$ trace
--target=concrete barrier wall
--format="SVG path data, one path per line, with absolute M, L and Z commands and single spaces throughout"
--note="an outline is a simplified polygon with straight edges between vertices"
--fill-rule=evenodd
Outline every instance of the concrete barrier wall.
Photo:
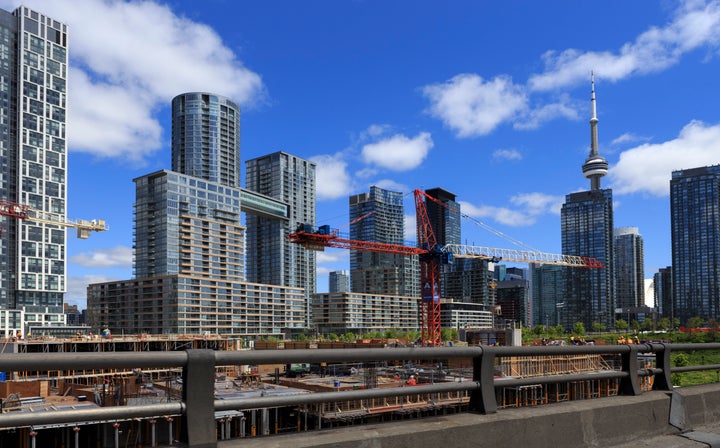
M 516 409 L 504 409 L 489 415 L 469 413 L 379 424 L 363 425 L 303 433 L 219 442 L 218 448 L 248 447 L 253 448 L 291 447 L 296 448 L 427 448 L 499 447 L 503 446 L 563 448 L 633 446 L 634 441 L 645 441 L 662 436 L 673 436 L 692 429 L 717 422 L 720 416 L 720 384 L 679 388 L 672 392 L 651 391 L 638 396 L 623 396 L 568 402 Z

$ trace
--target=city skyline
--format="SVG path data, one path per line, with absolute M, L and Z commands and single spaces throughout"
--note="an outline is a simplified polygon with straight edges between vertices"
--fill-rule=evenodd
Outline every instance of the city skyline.
M 452 8 L 425 2 L 383 4 L 319 2 L 307 5 L 273 1 L 261 5 L 226 2 L 88 2 L 81 11 L 60 0 L 51 3 L 28 0 L 23 4 L 69 25 L 68 198 L 68 218 L 106 219 L 111 230 L 82 241 L 67 238 L 68 303 L 83 303 L 86 284 L 132 277 L 134 177 L 170 167 L 170 99 L 186 91 L 211 91 L 231 98 L 241 106 L 242 162 L 281 150 L 317 163 L 317 224 L 343 228 L 349 222 L 347 198 L 374 185 L 406 194 L 406 222 L 413 225 L 412 189 L 439 187 L 455 193 L 464 213 L 540 251 L 560 253 L 559 211 L 566 194 L 588 189 L 580 170 L 589 149 L 588 127 L 591 70 L 595 71 L 600 152 L 610 164 L 602 185 L 613 190 L 615 227 L 637 227 L 645 240 L 645 277 L 671 264 L 669 187 L 672 170 L 720 164 L 720 118 L 713 81 L 719 71 L 720 4 L 716 2 L 666 2 L 649 5 L 610 1 L 599 7 L 585 4 L 524 4 L 520 11 L 512 5 L 457 3 Z M 327 272 L 349 268 L 349 253 L 329 249 L 318 257 L 318 292 L 327 290 Z M 462 220 L 462 242 L 512 248 L 512 244 L 466 219 Z M 12 10 L 20 3 L 0 0 L 3 9 Z M 414 239 L 412 225 L 406 225 L 408 239 Z

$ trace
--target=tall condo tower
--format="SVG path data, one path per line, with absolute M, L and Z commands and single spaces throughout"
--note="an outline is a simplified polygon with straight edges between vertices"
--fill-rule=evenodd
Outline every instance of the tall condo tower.
M 644 306 L 645 302 L 644 269 L 644 243 L 637 227 L 614 228 L 614 257 L 615 283 L 617 307 L 624 310 L 630 308 Z
M 419 296 L 419 261 L 417 256 L 406 256 L 391 254 L 360 251 L 350 251 L 350 271 L 351 291 L 359 293 L 404 296 Z M 350 224 L 350 238 L 356 240 L 402 245 L 404 244 L 404 215 L 403 194 L 373 186 L 369 192 L 354 195 L 349 198 Z M 353 222 L 363 216 L 367 217 L 357 222 Z
M 280 200 L 289 205 L 287 222 L 249 214 L 246 219 L 247 229 L 247 279 L 251 282 L 304 288 L 306 295 L 307 327 L 310 327 L 311 295 L 316 292 L 316 256 L 314 251 L 305 249 L 300 245 L 289 242 L 285 236 L 295 231 L 298 223 L 316 225 L 316 164 L 284 152 L 277 152 L 246 161 L 246 189 Z
M 27 205 L 38 211 L 66 218 L 66 196 L 67 157 L 66 128 L 68 52 L 67 26 L 54 19 L 22 6 L 11 12 L 0 10 L 0 52 L 3 62 L 0 66 L 0 191 L 0 199 Z M 23 330 L 24 324 L 53 325 L 64 324 L 63 300 L 66 289 L 66 230 L 60 226 L 0 216 L 0 334 L 7 336 Z
M 192 92 L 176 96 L 172 102 L 172 171 L 232 187 L 240 187 L 240 109 L 232 100 L 218 95 L 201 92 Z
M 682 325 L 687 324 L 688 319 L 696 316 L 705 319 L 720 319 L 720 249 L 720 165 L 673 171 L 670 183 L 671 218 L 672 270 L 672 294 L 674 317 L 680 319 Z
M 589 329 L 594 321 L 609 327 L 614 326 L 615 293 L 614 282 L 612 189 L 601 189 L 600 180 L 608 172 L 608 162 L 599 154 L 598 145 L 596 103 L 593 74 L 591 82 L 591 142 L 590 153 L 582 167 L 583 175 L 590 180 L 590 190 L 568 194 L 562 207 L 561 220 L 562 254 L 586 256 L 597 258 L 606 268 L 602 269 L 589 269 L 565 268 L 563 277 L 565 294 L 563 302 L 557 304 L 560 314 L 560 323 L 569 329 L 577 322 L 583 323 Z

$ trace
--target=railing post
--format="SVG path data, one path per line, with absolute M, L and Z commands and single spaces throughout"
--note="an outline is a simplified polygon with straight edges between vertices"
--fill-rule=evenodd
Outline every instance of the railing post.
M 662 369 L 662 374 L 654 377 L 652 389 L 655 390 L 667 391 L 672 390 L 671 369 L 671 347 L 662 343 L 655 343 L 650 345 L 655 353 L 656 359 L 655 367 L 661 369 Z
M 628 345 L 629 350 L 621 355 L 622 361 L 622 371 L 628 373 L 628 376 L 621 379 L 620 384 L 620 393 L 623 395 L 637 395 L 641 394 L 640 384 L 638 380 L 638 372 L 639 368 L 638 355 L 638 345 Z
M 186 408 L 183 418 L 183 436 L 189 448 L 217 448 L 217 442 L 214 411 L 215 353 L 211 349 L 191 349 L 186 351 L 188 357 L 187 364 L 183 371 L 183 398 Z
M 479 384 L 479 388 L 471 393 L 469 405 L 470 410 L 484 414 L 488 414 L 497 412 L 497 403 L 494 384 L 494 374 L 495 356 L 494 349 L 490 347 L 482 347 L 482 351 L 480 355 L 473 358 L 473 380 Z

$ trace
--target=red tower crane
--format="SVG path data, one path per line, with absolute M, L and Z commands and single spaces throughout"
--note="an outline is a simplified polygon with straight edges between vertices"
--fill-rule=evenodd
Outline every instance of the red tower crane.
M 475 246 L 459 245 L 440 246 L 437 242 L 426 207 L 426 200 L 431 200 L 446 208 L 447 205 L 428 195 L 423 190 L 414 190 L 419 247 L 406 246 L 342 238 L 326 224 L 315 229 L 310 224 L 301 224 L 295 232 L 287 236 L 290 241 L 301 245 L 307 249 L 321 251 L 326 247 L 404 255 L 418 255 L 420 263 L 421 303 L 421 339 L 424 346 L 441 346 L 440 292 L 441 266 L 450 262 L 453 257 L 462 258 L 479 258 L 497 262 L 501 259 L 510 262 L 525 262 L 587 268 L 603 268 L 602 264 L 596 258 L 578 256 L 560 255 L 527 250 L 523 251 Z M 357 222 L 369 214 L 352 221 Z

